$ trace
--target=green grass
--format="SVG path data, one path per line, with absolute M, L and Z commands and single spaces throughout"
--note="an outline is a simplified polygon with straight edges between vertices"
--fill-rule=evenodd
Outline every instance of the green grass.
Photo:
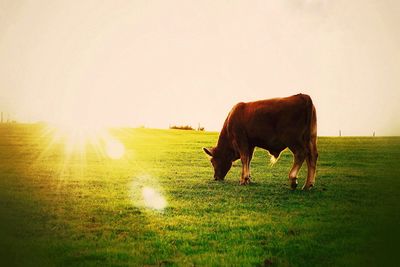
M 398 247 L 400 219 L 399 200 L 400 178 L 399 174 L 400 137 L 367 137 L 318 138 L 319 155 L 316 186 L 311 192 L 289 191 L 287 177 L 292 161 L 292 154 L 286 150 L 274 166 L 270 166 L 266 150 L 256 150 L 252 165 L 252 176 L 255 183 L 248 186 L 239 186 L 240 162 L 236 162 L 223 183 L 212 181 L 212 167 L 201 147 L 215 145 L 218 133 L 170 130 L 134 129 L 115 129 L 111 133 L 126 146 L 126 155 L 118 160 L 109 159 L 88 146 L 85 156 L 77 154 L 66 157 L 63 144 L 58 142 L 51 144 L 52 138 L 41 125 L 0 125 L 0 259 L 9 266 L 144 266 L 268 266 L 395 266 Z M 146 208 L 142 198 L 143 187 L 152 187 L 166 197 L 168 205 L 163 211 Z M 304 165 L 300 174 L 300 183 L 304 183 L 305 169 Z

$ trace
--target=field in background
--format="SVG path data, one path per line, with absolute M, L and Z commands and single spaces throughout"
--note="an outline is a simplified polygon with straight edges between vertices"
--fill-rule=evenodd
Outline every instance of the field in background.
M 54 142 L 43 126 L 31 125 L 0 125 L 0 256 L 2 263 L 20 265 L 96 266 L 101 265 L 126 266 L 194 266 L 317 266 L 382 266 L 396 262 L 397 243 L 399 239 L 400 139 L 395 137 L 367 138 L 318 138 L 319 158 L 316 187 L 310 192 L 288 191 L 287 177 L 292 161 L 292 154 L 286 150 L 274 166 L 270 166 L 266 151 L 256 150 L 252 165 L 252 176 L 255 183 L 249 186 L 239 186 L 240 162 L 236 162 L 224 182 L 212 181 L 212 167 L 201 147 L 215 145 L 218 133 L 170 130 L 132 129 L 114 129 L 110 134 L 124 144 L 127 153 L 120 159 L 112 159 L 88 145 L 85 152 L 66 156 L 63 142 Z M 147 202 L 154 198 L 161 198 L 159 206 L 152 206 Z M 304 183 L 305 169 L 304 165 L 300 174 L 300 184 Z

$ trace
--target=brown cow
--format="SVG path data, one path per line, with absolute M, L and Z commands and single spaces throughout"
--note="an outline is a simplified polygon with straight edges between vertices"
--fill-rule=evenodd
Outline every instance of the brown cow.
M 235 105 L 227 116 L 219 137 L 218 142 L 216 147 L 208 149 L 202 148 L 211 157 L 211 162 L 214 168 L 214 178 L 222 181 L 232 166 L 232 162 L 240 158 L 242 163 L 242 172 L 240 180 L 240 184 L 244 185 L 250 182 L 250 162 L 252 158 L 255 146 L 268 150 L 271 155 L 276 159 L 284 149 L 289 148 L 294 155 L 294 161 L 293 166 L 289 174 L 289 181 L 292 189 L 297 188 L 297 174 L 303 163 L 306 159 L 308 169 L 307 180 L 302 189 L 309 189 L 314 185 L 315 181 L 316 164 L 318 155 L 316 142 L 317 134 L 316 111 L 310 96 L 303 94 L 282 98 L 277 98 L 245 103 L 242 102 Z

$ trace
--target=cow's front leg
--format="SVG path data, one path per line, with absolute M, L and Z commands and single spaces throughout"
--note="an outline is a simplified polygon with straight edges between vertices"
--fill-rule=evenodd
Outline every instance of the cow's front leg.
M 241 155 L 242 169 L 241 177 L 240 179 L 240 183 L 241 185 L 245 185 L 250 183 L 250 174 L 249 165 L 250 159 L 248 155 Z
M 243 185 L 249 184 L 251 182 L 250 167 L 250 163 L 253 155 L 254 149 L 254 147 L 250 147 L 247 151 L 247 153 L 243 153 L 245 154 L 241 155 L 242 167 L 242 173 L 240 181 L 240 184 Z

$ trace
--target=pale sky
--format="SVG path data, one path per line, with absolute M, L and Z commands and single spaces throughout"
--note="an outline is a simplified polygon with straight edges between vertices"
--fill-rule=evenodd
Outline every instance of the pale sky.
M 292 95 L 300 92 L 310 94 L 317 109 L 319 135 L 337 135 L 340 128 L 344 135 L 371 135 L 374 130 L 377 135 L 400 135 L 400 8 L 400 1 L 337 0 L 225 1 L 108 1 L 0 0 L 0 111 L 9 112 L 19 121 L 44 121 L 59 122 L 79 120 L 114 125 L 123 125 L 167 128 L 171 124 L 195 126 L 199 123 L 208 130 L 220 130 L 224 120 L 230 109 L 237 102 Z

